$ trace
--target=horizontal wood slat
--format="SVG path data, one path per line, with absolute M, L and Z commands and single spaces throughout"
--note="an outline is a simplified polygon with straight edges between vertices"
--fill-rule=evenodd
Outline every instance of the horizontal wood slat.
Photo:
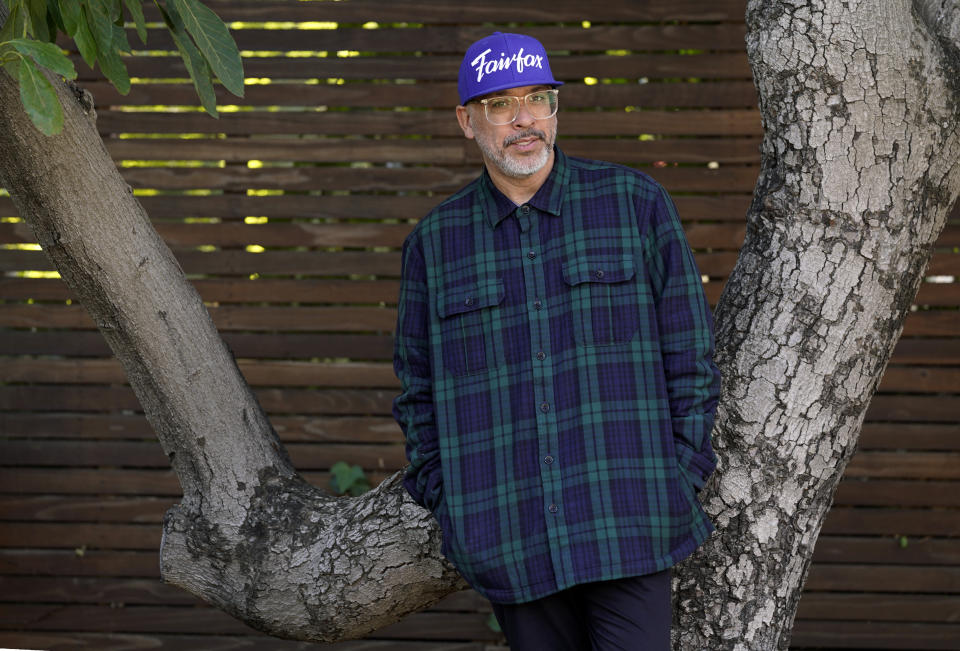
M 393 359 L 393 335 L 305 334 L 292 333 L 280 334 L 252 334 L 225 332 L 222 337 L 237 357 L 292 359 L 317 358 L 350 358 L 358 360 L 382 360 Z M 7 330 L 0 339 L 0 354 L 7 355 L 36 354 L 43 355 L 54 354 L 91 357 L 103 357 L 112 355 L 99 332 L 72 331 L 68 337 L 61 331 L 27 333 Z
M 268 274 L 329 276 L 342 277 L 357 274 L 391 277 L 396 278 L 400 272 L 400 252 L 314 251 L 266 251 L 262 253 L 252 253 L 234 250 L 222 250 L 211 253 L 181 250 L 176 252 L 178 260 L 187 274 L 218 274 L 231 275 Z M 37 251 L 20 251 L 0 250 L 0 271 L 39 270 L 54 270 L 53 266 L 44 253 Z M 713 276 L 726 275 L 734 265 L 737 256 L 736 252 L 706 253 L 696 253 L 696 260 L 701 272 Z
M 580 0 L 555 0 L 548 4 L 533 3 L 519 4 L 505 0 L 488 0 L 482 4 L 451 4 L 444 0 L 391 0 L 387 2 L 362 2 L 330 3 L 323 6 L 321 12 L 313 5 L 270 0 L 209 0 L 206 4 L 226 21 L 267 21 L 324 20 L 363 24 L 375 16 L 379 21 L 422 23 L 427 16 L 432 24 L 488 23 L 494 15 L 509 16 L 511 20 L 538 23 L 572 22 L 579 25 L 587 14 L 597 22 L 722 21 L 741 23 L 744 18 L 743 0 L 647 0 L 640 4 L 627 0 L 613 0 L 590 7 L 588 12 Z M 159 13 L 153 6 L 145 5 L 146 16 L 159 21 Z
M 309 79 L 336 84 L 339 79 L 353 81 L 410 79 L 448 82 L 455 81 L 463 55 L 441 55 L 427 57 L 403 56 L 322 57 L 246 56 L 243 62 L 246 77 L 296 80 Z M 582 82 L 585 77 L 635 80 L 658 79 L 751 80 L 751 72 L 745 52 L 732 53 L 718 52 L 689 56 L 673 54 L 632 54 L 624 56 L 611 56 L 596 54 L 562 58 L 562 65 L 552 64 L 558 81 Z M 188 79 L 189 76 L 180 57 L 164 56 L 135 56 L 124 59 L 131 77 L 152 80 Z M 100 80 L 102 76 L 88 67 L 78 55 L 72 55 L 80 83 L 93 79 Z M 459 98 L 452 93 L 449 106 Z M 233 104 L 242 104 L 242 98 L 234 98 Z
M 790 649 L 857 649 L 918 651 L 955 650 L 960 647 L 960 627 L 950 623 L 927 624 L 915 623 L 859 622 L 839 622 L 819 620 L 797 620 L 793 628 Z
M 241 100 L 218 85 L 215 89 L 218 103 L 224 105 L 263 106 L 378 108 L 410 107 L 448 110 L 453 120 L 453 109 L 459 102 L 455 81 L 419 83 L 354 83 L 339 85 L 308 83 L 304 81 L 280 80 L 274 83 L 248 85 Z M 695 81 L 587 85 L 576 82 L 564 85 L 561 97 L 562 110 L 601 107 L 622 108 L 628 106 L 647 108 L 679 107 L 690 108 L 751 108 L 757 106 L 757 94 L 751 81 Z M 92 93 L 98 110 L 115 106 L 195 106 L 199 102 L 195 89 L 189 83 L 134 83 L 128 95 L 121 95 L 110 82 L 98 80 L 84 83 L 84 87 Z
M 154 651 L 251 651 L 311 651 L 317 647 L 311 643 L 290 641 L 253 634 L 254 636 L 189 635 L 172 633 L 157 634 L 71 633 L 46 632 L 42 633 L 0 632 L 0 645 L 7 647 L 41 649 L 52 651 L 131 651 L 143 649 Z M 364 639 L 338 643 L 327 647 L 331 651 L 498 651 L 498 647 L 493 647 L 483 642 L 374 640 Z
M 380 110 L 344 112 L 285 112 L 254 111 L 222 114 L 217 121 L 201 113 L 128 112 L 104 111 L 99 113 L 97 123 L 100 133 L 105 136 L 117 133 L 141 134 L 146 133 L 203 133 L 232 135 L 269 134 L 330 133 L 340 135 L 420 135 L 462 137 L 462 133 L 449 111 L 435 111 L 431 110 L 404 112 Z M 572 136 L 638 136 L 642 134 L 717 136 L 760 136 L 759 112 L 752 110 L 704 110 L 678 111 L 640 110 L 629 112 L 622 110 L 599 112 L 564 112 L 560 124 L 563 133 Z
M 399 387 L 390 363 L 361 363 L 258 362 L 252 360 L 241 363 L 241 369 L 253 386 L 278 386 Z M 126 377 L 116 360 L 41 359 L 13 358 L 0 365 L 0 382 L 35 383 L 72 383 L 117 384 L 126 382 Z M 329 310 L 338 310 L 354 321 L 341 329 L 352 330 L 367 330 L 386 323 L 386 329 L 392 329 L 396 312 L 391 308 L 371 308 L 362 312 L 357 308 L 276 308 L 275 313 L 262 308 L 241 308 L 219 307 L 211 308 L 218 327 L 224 329 L 254 329 L 265 327 L 263 319 L 274 319 L 279 322 L 292 310 L 303 310 L 319 331 L 328 321 L 325 316 Z M 920 393 L 960 393 L 960 369 L 945 367 L 910 367 L 890 366 L 885 373 L 879 389 L 883 393 L 901 392 Z M 64 306 L 28 306 L 24 310 L 50 313 L 50 318 L 39 316 L 33 319 L 36 323 L 59 327 L 57 313 L 62 311 L 79 312 L 82 308 L 71 309 Z M 17 314 L 17 306 L 8 306 L 7 310 L 13 315 Z M 960 435 L 954 437 L 960 446 Z
M 835 620 L 894 621 L 923 622 L 940 622 L 960 620 L 960 596 L 908 595 L 892 595 L 872 593 L 858 594 L 836 594 L 811 592 L 803 594 L 797 612 L 796 619 Z
M 459 54 L 471 43 L 491 34 L 490 28 L 483 26 L 444 26 L 427 25 L 422 27 L 383 27 L 376 29 L 343 28 L 322 30 L 302 29 L 265 29 L 254 27 L 234 28 L 232 33 L 239 49 L 243 51 L 326 51 L 333 58 L 342 50 L 359 51 L 366 55 L 373 53 L 423 52 Z M 601 24 L 587 28 L 576 26 L 525 26 L 524 33 L 540 40 L 549 51 L 607 52 L 616 44 L 617 48 L 648 52 L 685 50 L 743 52 L 746 27 L 741 23 L 691 24 L 619 25 Z M 147 30 L 147 43 L 151 51 L 177 51 L 168 30 L 152 28 Z M 569 55 L 551 54 L 552 69 L 556 70 Z M 319 12 L 301 12 L 305 20 L 316 19 Z M 139 41 L 130 34 L 131 44 Z
M 216 217 L 228 219 L 242 219 L 247 216 L 267 216 L 272 218 L 323 219 L 366 219 L 375 220 L 398 219 L 419 219 L 444 199 L 445 195 L 432 196 L 324 195 L 251 196 L 232 194 L 205 196 L 171 195 L 139 197 L 140 202 L 154 219 L 182 219 L 186 217 Z M 696 221 L 701 220 L 742 222 L 751 199 L 750 193 L 734 195 L 706 196 L 680 195 L 673 198 L 683 221 Z M 10 198 L 0 196 L 0 216 L 16 216 L 16 211 Z

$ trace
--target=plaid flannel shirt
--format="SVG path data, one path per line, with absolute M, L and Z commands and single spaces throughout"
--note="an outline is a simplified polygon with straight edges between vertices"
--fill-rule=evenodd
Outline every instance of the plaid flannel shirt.
M 688 556 L 713 530 L 695 495 L 716 465 L 710 437 L 719 388 L 719 373 L 713 362 L 712 321 L 699 274 L 671 199 L 662 187 L 645 174 L 622 166 L 568 157 L 556 148 L 555 164 L 547 180 L 528 203 L 518 207 L 497 190 L 486 173 L 442 203 L 419 222 L 404 244 L 394 367 L 403 388 L 392 409 L 405 435 L 409 462 L 403 482 L 414 500 L 431 510 L 443 530 L 443 552 L 475 589 L 494 602 L 526 602 L 574 585 L 660 571 Z

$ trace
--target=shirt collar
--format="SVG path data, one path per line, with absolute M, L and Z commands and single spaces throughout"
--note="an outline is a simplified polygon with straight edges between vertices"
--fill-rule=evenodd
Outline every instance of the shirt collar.
M 547 178 L 528 203 L 539 211 L 554 215 L 559 216 L 562 203 L 564 190 L 567 185 L 568 171 L 566 157 L 558 147 L 554 146 L 554 161 L 552 169 Z M 487 201 L 487 207 L 485 212 L 490 223 L 491 228 L 495 228 L 503 219 L 514 213 L 517 206 L 497 188 L 484 166 L 481 177 L 481 187 Z

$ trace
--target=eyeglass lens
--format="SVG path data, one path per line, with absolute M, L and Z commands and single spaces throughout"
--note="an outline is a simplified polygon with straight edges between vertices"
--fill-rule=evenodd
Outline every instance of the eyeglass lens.
M 499 96 L 487 99 L 484 103 L 486 116 L 491 123 L 498 125 L 507 124 L 513 122 L 519 113 L 520 102 L 521 98 L 514 96 Z M 558 104 L 556 91 L 536 91 L 523 97 L 527 109 L 535 119 L 547 119 L 556 113 Z

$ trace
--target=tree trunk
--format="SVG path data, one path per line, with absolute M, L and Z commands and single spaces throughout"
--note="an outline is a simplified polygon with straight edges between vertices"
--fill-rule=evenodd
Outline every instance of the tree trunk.
M 705 491 L 705 506 L 720 530 L 678 571 L 676 649 L 786 649 L 798 601 L 822 523 L 858 438 L 865 412 L 891 355 L 937 239 L 960 189 L 959 80 L 960 9 L 951 1 L 865 0 L 749 1 L 747 47 L 759 93 L 764 129 L 761 172 L 749 212 L 746 240 L 717 310 L 718 361 L 725 381 L 714 436 L 721 467 Z
M 765 131 L 762 166 L 742 254 L 717 309 L 719 356 L 725 389 L 714 436 L 722 467 L 702 495 L 720 530 L 678 573 L 677 649 L 765 649 L 785 647 L 816 536 L 855 442 L 866 408 L 892 350 L 930 252 L 960 187 L 958 128 L 960 11 L 945 0 L 818 1 L 756 0 L 748 4 L 748 48 L 760 92 Z M 183 486 L 184 498 L 165 518 L 161 558 L 163 577 L 262 630 L 283 637 L 329 642 L 364 635 L 463 586 L 463 581 L 439 553 L 439 532 L 430 515 L 409 499 L 395 475 L 363 497 L 333 499 L 300 480 L 196 294 L 117 171 L 96 132 L 93 117 L 65 84 L 57 84 L 66 115 L 64 133 L 47 139 L 34 129 L 20 106 L 17 86 L 0 72 L 0 180 L 64 278 L 90 312 L 123 366 Z

